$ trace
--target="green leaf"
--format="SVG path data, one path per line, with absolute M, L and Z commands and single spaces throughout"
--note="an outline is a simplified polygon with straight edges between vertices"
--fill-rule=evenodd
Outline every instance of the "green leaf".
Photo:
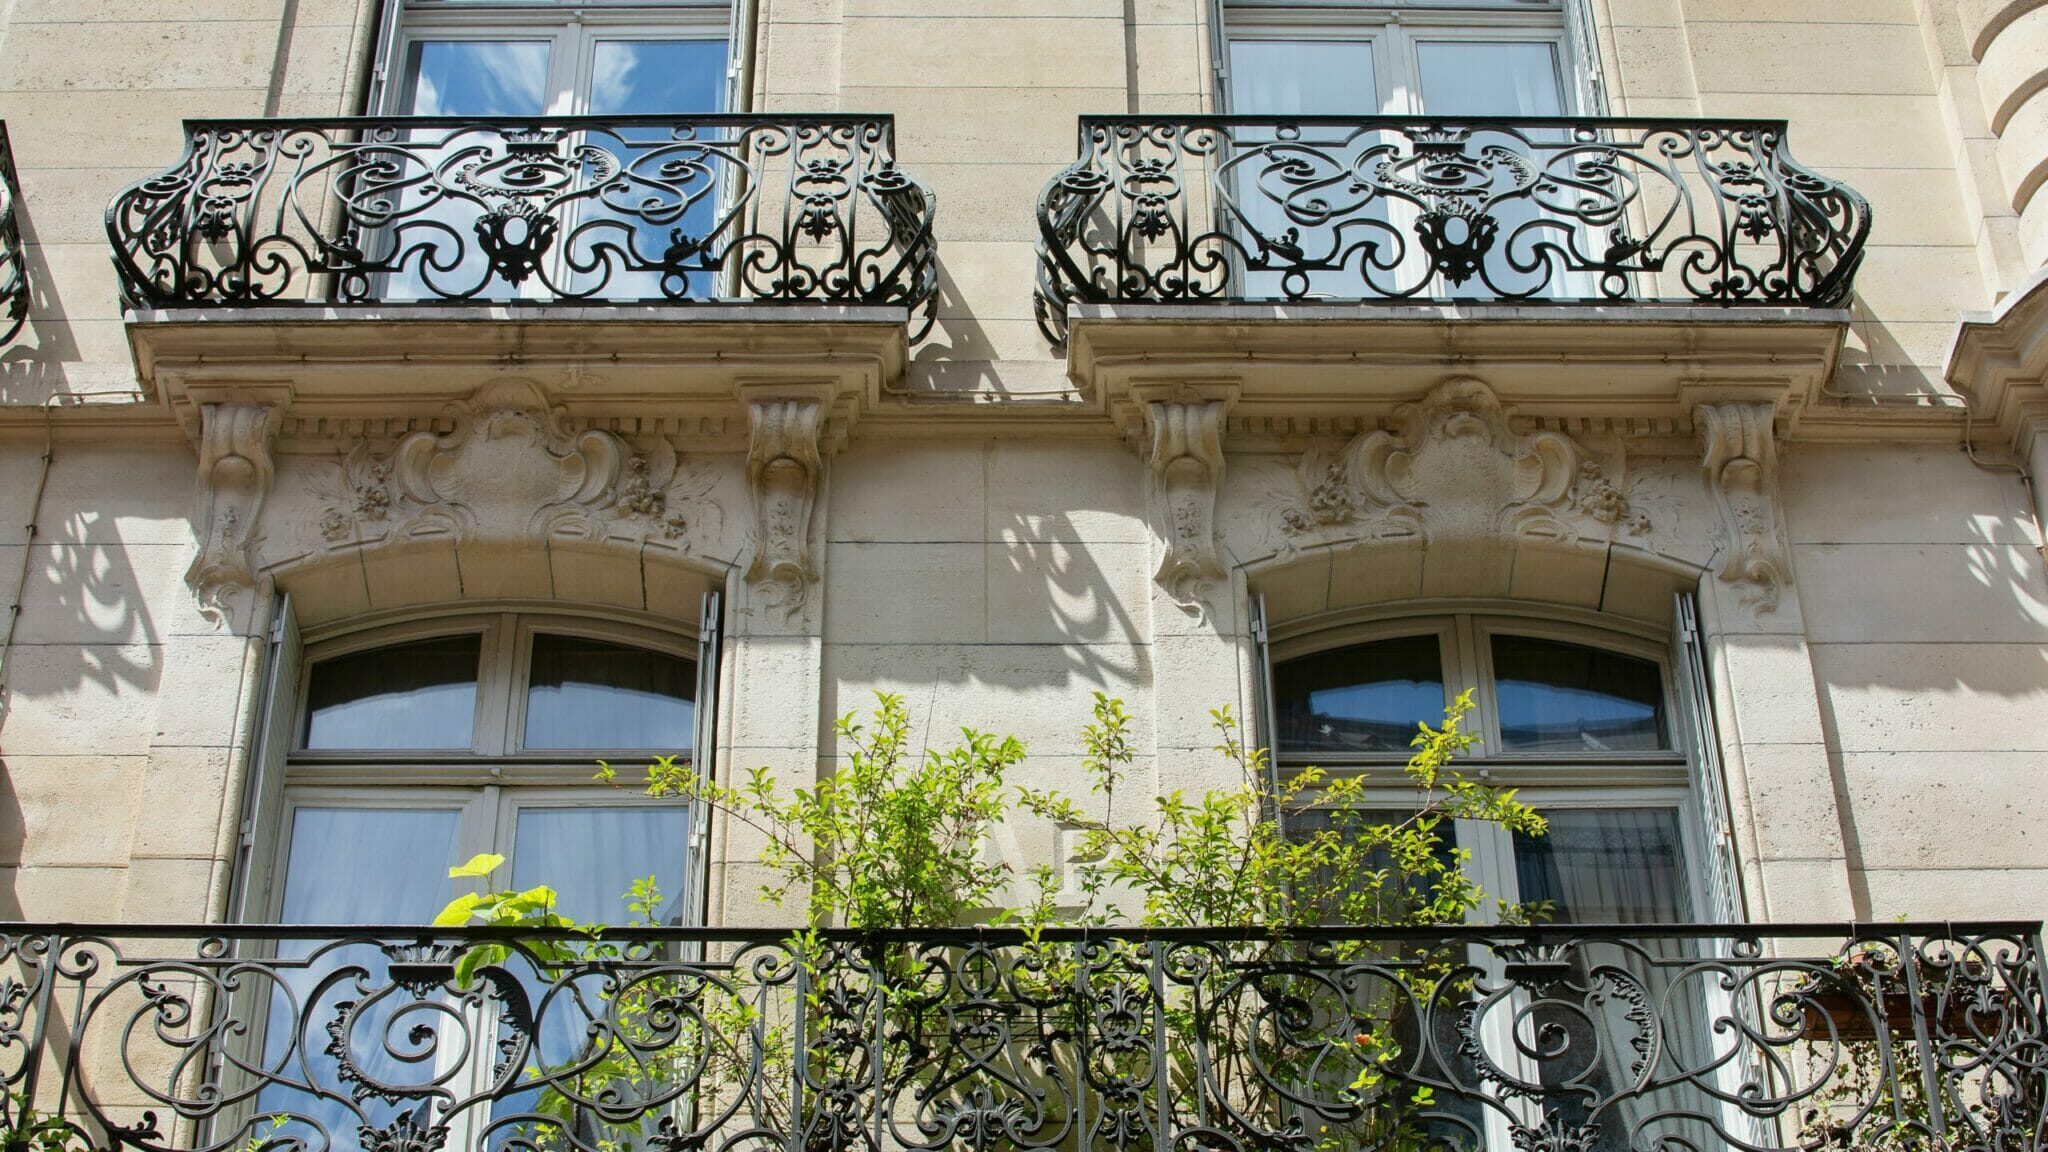
M 433 926 L 452 927 L 461 926 L 468 923 L 474 913 L 477 906 L 484 898 L 480 893 L 467 893 L 450 901 L 433 920 Z
M 479 853 L 463 864 L 449 868 L 449 878 L 485 878 L 505 863 L 505 856 L 493 853 Z

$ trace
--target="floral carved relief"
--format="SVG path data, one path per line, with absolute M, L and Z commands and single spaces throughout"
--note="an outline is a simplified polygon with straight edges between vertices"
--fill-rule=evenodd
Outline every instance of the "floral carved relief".
M 1440 384 L 1421 399 L 1396 408 L 1388 428 L 1366 430 L 1338 449 L 1310 448 L 1262 500 L 1270 536 L 1283 552 L 1320 537 L 1429 540 L 1527 536 L 1572 540 L 1587 534 L 1644 536 L 1652 526 L 1624 474 L 1620 451 L 1597 455 L 1566 434 L 1553 431 L 1516 432 L 1512 413 L 1483 381 L 1463 377 Z
M 617 434 L 597 429 L 573 431 L 564 409 L 552 405 L 538 386 L 520 379 L 487 384 L 473 399 L 452 408 L 453 430 L 410 432 L 383 454 L 362 442 L 312 483 L 323 504 L 318 531 L 329 547 L 376 543 L 387 539 L 451 536 L 459 540 L 627 539 L 687 550 L 696 514 L 716 512 L 706 498 L 714 481 L 709 469 L 683 467 L 671 442 L 656 436 L 639 448 Z

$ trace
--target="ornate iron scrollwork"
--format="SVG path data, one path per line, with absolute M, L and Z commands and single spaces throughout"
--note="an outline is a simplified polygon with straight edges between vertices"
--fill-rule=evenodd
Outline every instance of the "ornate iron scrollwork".
M 482 301 L 622 303 L 720 301 L 905 305 L 928 319 L 936 288 L 932 193 L 895 164 L 892 118 L 856 116 L 781 117 L 733 115 L 678 118 L 215 120 L 187 122 L 187 153 L 176 166 L 121 191 L 106 214 L 116 263 L 131 303 L 162 308 L 320 302 L 363 304 Z
M 1856 191 L 1801 167 L 1787 151 L 1783 121 L 1190 117 L 1104 116 L 1081 119 L 1082 155 L 1041 193 L 1037 313 L 1048 338 L 1062 343 L 1069 303 L 1248 301 L 1535 301 L 1589 303 L 1670 301 L 1832 307 L 1846 301 L 1872 215 Z
M 606 931 L 601 939 L 391 928 L 338 939 L 287 927 L 88 929 L 8 925 L 0 932 L 0 1105 L 61 1114 L 94 1148 L 162 1152 L 883 1152 L 922 1152 L 1442 1150 L 1446 1152 L 1820 1152 L 1831 1147 L 2022 1152 L 2048 1140 L 2048 1022 L 2036 925 L 1733 927 L 1352 929 L 1288 933 L 957 930 L 810 934 L 674 929 Z
M 10 141 L 4 124 L 0 124 L 0 346 L 9 343 L 20 333 L 26 322 L 31 304 L 31 289 L 26 267 L 25 251 L 17 216 L 21 192 Z

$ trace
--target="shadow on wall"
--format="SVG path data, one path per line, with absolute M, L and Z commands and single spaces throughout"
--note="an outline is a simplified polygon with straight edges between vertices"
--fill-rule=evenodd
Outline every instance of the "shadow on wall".
M 942 255 L 939 261 L 937 320 L 928 336 L 913 348 L 906 387 L 915 395 L 969 394 L 1017 399 L 1057 400 L 1071 397 L 1074 392 L 1061 367 L 1052 372 L 1049 380 L 1036 371 L 1057 364 L 1031 318 L 1029 293 L 1019 293 L 1014 319 L 996 320 L 1035 352 L 1022 360 L 1006 353 L 965 300 Z M 1011 366 L 1032 365 L 1029 387 L 1017 388 L 1016 372 L 998 372 L 998 361 Z M 995 316 L 1008 318 L 1012 313 L 997 309 Z
M 116 696 L 130 690 L 153 693 L 161 671 L 160 635 L 149 611 L 144 578 L 133 562 L 138 555 L 161 556 L 182 562 L 185 550 L 173 545 L 135 545 L 123 540 L 114 516 L 103 512 L 75 512 L 38 532 L 42 542 L 33 550 L 22 595 L 23 617 L 17 627 L 15 647 L 36 649 L 40 660 L 34 688 L 64 692 L 90 683 Z M 5 736 L 4 724 L 11 701 L 0 700 L 0 738 Z
M 12 345 L 0 351 L 0 404 L 36 404 L 46 402 L 50 397 L 72 391 L 73 382 L 65 364 L 80 361 L 80 349 L 61 296 L 55 291 L 56 278 L 37 240 L 33 222 L 18 202 L 15 215 L 23 236 L 25 269 L 30 281 L 31 304 L 28 321 Z M 132 369 L 124 362 L 110 366 L 132 377 Z
M 1077 508 L 1089 499 L 1089 484 L 1077 483 L 1067 507 L 1058 511 L 998 513 L 987 524 L 986 543 L 974 542 L 981 563 L 954 572 L 896 572 L 881 612 L 914 623 L 922 613 L 951 614 L 966 625 L 962 611 L 978 611 L 979 635 L 950 635 L 927 627 L 921 637 L 897 641 L 870 626 L 863 637 L 837 639 L 827 646 L 821 705 L 824 720 L 872 707 L 874 690 L 905 693 L 915 718 L 937 733 L 950 733 L 963 724 L 1004 733 L 1066 741 L 1087 721 L 1089 693 L 1098 690 L 1134 703 L 1148 693 L 1154 665 L 1148 616 L 1152 590 L 1149 545 L 1133 540 L 1102 540 L 1101 525 L 1123 521 L 1129 510 L 1116 507 Z M 946 588 L 927 581 L 978 580 L 981 589 Z M 862 547 L 859 542 L 841 542 L 833 547 Z

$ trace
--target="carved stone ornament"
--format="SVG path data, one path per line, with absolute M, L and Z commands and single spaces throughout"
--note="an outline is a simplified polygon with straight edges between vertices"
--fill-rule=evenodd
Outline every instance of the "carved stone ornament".
M 1196 605 L 1207 599 L 1208 588 L 1225 575 L 1215 533 L 1216 505 L 1224 468 L 1220 431 L 1228 402 L 1211 398 L 1147 402 L 1144 410 L 1150 438 L 1149 468 L 1157 527 L 1164 542 L 1164 555 L 1155 579 L 1181 604 Z
M 1702 465 L 1707 483 L 1719 505 L 1726 540 L 1725 553 L 1719 574 L 1723 580 L 1746 586 L 1740 602 L 1762 614 L 1774 611 L 1789 578 L 1778 512 L 1777 463 L 1773 433 L 1774 405 L 1762 401 L 1703 402 L 1695 408 L 1694 421 L 1704 448 Z
M 747 579 L 761 589 L 767 601 L 792 615 L 801 608 L 816 574 L 811 555 L 812 520 L 823 469 L 820 440 L 825 408 L 817 399 L 765 399 L 749 403 L 750 434 L 747 475 L 756 518 L 754 552 Z
M 1269 492 L 1266 505 L 1283 549 L 1342 525 L 1353 535 L 1374 539 L 1459 539 L 1530 536 L 1571 540 L 1587 531 L 1639 535 L 1649 532 L 1649 518 L 1631 503 L 1618 457 L 1610 464 L 1559 431 L 1516 432 L 1512 413 L 1483 381 L 1460 377 L 1435 386 L 1423 399 L 1396 407 L 1389 428 L 1364 431 L 1333 454 L 1319 449 L 1305 453 L 1289 478 Z
M 565 409 L 552 405 L 536 384 L 519 379 L 486 384 L 470 401 L 453 407 L 454 429 L 445 434 L 424 430 L 403 436 L 387 454 L 375 454 L 368 443 L 359 444 L 314 486 L 324 501 L 319 533 L 330 546 L 373 543 L 389 538 L 451 535 L 458 539 L 539 540 L 554 537 L 637 539 L 687 549 L 691 507 L 698 506 L 713 483 L 709 470 L 679 468 L 675 447 L 664 438 L 654 437 L 643 452 L 608 430 L 571 431 Z
M 217 623 L 225 618 L 227 598 L 236 589 L 254 588 L 256 567 L 254 556 L 260 515 L 274 485 L 272 446 L 279 409 L 273 405 L 250 403 L 206 403 L 202 405 L 196 519 L 198 550 L 186 576 L 197 596 L 202 614 Z

